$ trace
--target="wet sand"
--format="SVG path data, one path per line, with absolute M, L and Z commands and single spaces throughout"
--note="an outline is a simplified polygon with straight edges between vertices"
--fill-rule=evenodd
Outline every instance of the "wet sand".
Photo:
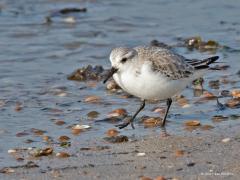
M 144 176 L 154 179 L 159 176 L 163 176 L 167 179 L 199 179 L 203 180 L 214 179 L 238 179 L 240 175 L 240 158 L 239 154 L 240 144 L 240 133 L 238 130 L 240 127 L 240 122 L 233 127 L 229 126 L 222 126 L 218 130 L 210 131 L 200 131 L 189 133 L 183 135 L 155 136 L 146 136 L 140 139 L 136 140 L 132 137 L 129 142 L 114 144 L 109 144 L 103 141 L 102 148 L 94 149 L 94 144 L 89 145 L 92 149 L 82 149 L 72 157 L 63 160 L 47 158 L 42 158 L 40 167 L 28 169 L 26 168 L 14 168 L 15 173 L 3 176 L 4 179 L 50 179 L 54 178 L 61 179 L 140 179 Z

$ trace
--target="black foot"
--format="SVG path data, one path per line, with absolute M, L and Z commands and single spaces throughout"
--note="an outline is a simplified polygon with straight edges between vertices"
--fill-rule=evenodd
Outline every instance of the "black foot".
M 116 125 L 116 127 L 119 127 L 117 128 L 122 129 L 126 127 L 130 124 L 131 124 L 132 129 L 135 129 L 135 127 L 134 127 L 132 118 L 129 119 L 129 120 L 121 124 Z

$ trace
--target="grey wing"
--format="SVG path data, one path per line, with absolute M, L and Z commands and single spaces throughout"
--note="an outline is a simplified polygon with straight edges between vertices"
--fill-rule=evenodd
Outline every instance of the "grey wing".
M 135 49 L 138 51 L 139 56 L 146 61 L 150 61 L 152 63 L 152 67 L 153 71 L 157 71 L 163 74 L 167 77 L 173 80 L 184 78 L 186 78 L 190 76 L 194 73 L 194 67 L 186 62 L 184 57 L 175 53 L 169 49 L 156 47 L 140 47 Z

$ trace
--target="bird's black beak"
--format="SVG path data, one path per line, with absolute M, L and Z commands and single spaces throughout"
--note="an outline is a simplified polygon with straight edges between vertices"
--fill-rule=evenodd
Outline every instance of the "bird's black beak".
M 108 74 L 106 78 L 103 82 L 105 84 L 109 79 L 110 78 L 114 75 L 113 74 L 117 72 L 119 70 L 116 68 L 112 67 Z

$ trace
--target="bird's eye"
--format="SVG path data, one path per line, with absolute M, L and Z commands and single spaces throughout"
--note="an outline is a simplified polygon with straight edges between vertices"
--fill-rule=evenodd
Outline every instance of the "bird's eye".
M 125 63 L 127 60 L 127 58 L 123 58 L 121 61 L 121 63 Z

